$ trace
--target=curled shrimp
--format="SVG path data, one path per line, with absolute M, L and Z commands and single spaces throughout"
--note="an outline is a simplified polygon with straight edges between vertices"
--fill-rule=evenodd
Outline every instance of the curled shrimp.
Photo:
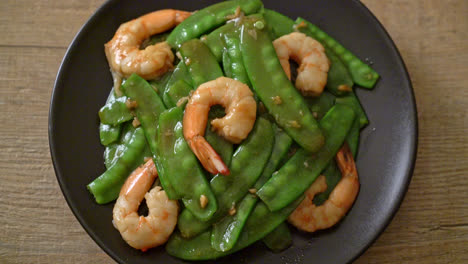
M 317 230 L 329 228 L 337 223 L 348 211 L 354 202 L 359 191 L 359 180 L 352 153 L 346 143 L 339 151 L 336 156 L 337 163 L 342 174 L 342 178 L 331 193 L 327 201 L 323 204 L 319 206 L 315 206 L 312 201 L 315 195 L 326 190 L 327 186 L 323 175 L 318 178 L 309 188 L 306 192 L 306 197 L 288 218 L 289 223 L 304 231 L 313 232 Z
M 197 88 L 192 95 L 185 109 L 183 121 L 183 130 L 184 136 L 190 147 L 206 170 L 213 174 L 220 173 L 225 175 L 229 174 L 229 170 L 220 157 L 205 139 L 204 135 L 210 107 L 214 105 L 222 105 L 225 109 L 226 115 L 222 118 L 218 118 L 211 121 L 212 129 L 229 141 L 233 143 L 239 143 L 246 138 L 249 133 L 252 129 L 256 118 L 256 103 L 248 86 L 231 78 L 220 77 L 214 80 L 204 83 Z
M 178 205 L 177 201 L 169 200 L 165 192 L 158 185 L 148 192 L 157 176 L 157 171 L 152 159 L 151 159 L 142 166 L 136 169 L 128 178 L 122 188 L 113 210 L 113 224 L 119 231 L 124 240 L 132 247 L 145 251 L 150 248 L 160 245 L 166 242 L 176 226 L 178 213 Z M 139 216 L 137 210 L 143 198 L 145 199 L 149 210 L 148 216 Z
M 114 80 L 114 86 L 119 89 L 122 77 L 128 77 L 132 74 L 135 73 L 145 79 L 152 79 L 163 74 L 173 66 L 174 55 L 171 50 L 170 46 L 165 42 L 158 43 L 155 45 L 151 45 L 140 51 L 140 44 L 152 35 L 164 32 L 174 27 L 190 16 L 190 12 L 171 9 L 166 9 L 153 12 L 122 24 L 117 30 L 114 36 L 109 42 L 105 44 L 105 52 Z
M 299 68 L 297 70 L 297 76 L 295 84 L 296 88 L 305 96 L 317 96 L 321 94 L 326 84 L 330 63 L 325 53 L 324 47 L 317 41 L 310 37 L 298 32 L 294 32 L 281 37 L 273 41 L 274 46 L 282 67 L 289 79 L 291 79 L 291 73 L 289 59 L 291 58 L 299 64 Z

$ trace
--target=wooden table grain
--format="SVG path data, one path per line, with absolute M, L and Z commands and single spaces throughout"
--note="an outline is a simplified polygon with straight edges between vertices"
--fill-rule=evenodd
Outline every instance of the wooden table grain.
M 402 206 L 389 226 L 373 245 L 355 263 L 468 263 L 468 187 L 467 181 L 468 159 L 468 0 L 361 0 L 383 24 L 396 43 L 408 68 L 414 87 L 417 102 L 419 123 L 419 147 L 414 176 Z M 68 207 L 58 186 L 51 162 L 48 143 L 48 110 L 55 77 L 66 49 L 81 26 L 103 2 L 102 0 L 1 0 L 0 6 L 0 169 L 0 263 L 115 263 L 91 239 L 77 221 Z

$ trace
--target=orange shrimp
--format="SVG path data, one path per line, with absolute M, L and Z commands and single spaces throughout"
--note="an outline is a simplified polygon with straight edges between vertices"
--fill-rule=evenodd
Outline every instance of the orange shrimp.
M 321 176 L 316 180 L 306 192 L 306 197 L 288 218 L 289 223 L 304 231 L 313 232 L 317 230 L 329 228 L 339 222 L 345 215 L 351 207 L 355 200 L 359 191 L 359 182 L 358 175 L 353 156 L 347 144 L 344 144 L 336 156 L 337 163 L 342 174 L 342 178 L 331 193 L 327 201 L 323 204 L 319 206 L 314 205 L 312 201 L 316 194 L 325 191 L 326 187 L 325 177 Z
M 213 174 L 220 173 L 225 175 L 229 174 L 229 170 L 220 157 L 205 139 L 204 134 L 208 118 L 208 113 L 211 106 L 219 104 L 225 107 L 226 115 L 222 118 L 218 118 L 211 121 L 212 128 L 220 135 L 232 143 L 239 143 L 246 138 L 249 133 L 252 129 L 256 118 L 256 103 L 248 86 L 234 79 L 224 77 L 220 77 L 215 80 L 204 83 L 197 88 L 192 95 L 185 109 L 183 121 L 183 130 L 184 136 L 190 147 L 206 170 Z
M 140 51 L 140 44 L 152 35 L 164 32 L 174 27 L 190 16 L 191 12 L 170 9 L 156 11 L 142 16 L 122 24 L 117 30 L 114 36 L 109 42 L 105 44 L 105 52 L 114 80 L 114 86 L 117 91 L 120 86 L 121 79 L 135 73 L 145 79 L 152 79 L 163 74 L 173 66 L 174 55 L 171 50 L 170 46 L 165 42 L 158 43 L 155 45 L 151 45 Z
M 298 73 L 295 84 L 296 88 L 305 96 L 319 96 L 322 92 L 326 84 L 330 63 L 325 53 L 324 47 L 316 40 L 302 33 L 294 32 L 287 35 L 285 35 L 272 42 L 274 46 L 282 67 L 289 79 L 291 79 L 291 73 L 289 60 L 290 58 L 294 60 L 299 64 Z
M 173 231 L 177 223 L 178 209 L 178 203 L 174 200 L 169 200 L 165 192 L 158 185 L 148 192 L 157 176 L 157 171 L 152 159 L 150 159 L 142 166 L 136 169 L 128 178 L 122 188 L 113 210 L 113 224 L 119 231 L 123 239 L 132 247 L 145 251 L 150 248 L 160 245 L 166 242 Z M 145 199 L 149 210 L 148 216 L 144 217 L 138 215 L 138 208 L 143 198 Z

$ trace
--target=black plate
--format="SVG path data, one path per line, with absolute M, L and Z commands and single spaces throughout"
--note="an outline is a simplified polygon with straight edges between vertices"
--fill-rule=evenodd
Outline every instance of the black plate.
M 347 217 L 337 226 L 329 230 L 312 234 L 294 232 L 294 245 L 284 252 L 277 254 L 272 253 L 259 243 L 231 256 L 221 259 L 216 263 L 347 263 L 358 257 L 377 237 L 386 227 L 399 207 L 411 179 L 417 148 L 417 117 L 414 97 L 410 81 L 404 64 L 393 42 L 376 18 L 358 1 L 331 0 L 325 1 L 312 1 L 290 0 L 285 5 L 278 1 L 265 1 L 265 6 L 294 18 L 301 16 L 316 24 L 361 58 L 373 62 L 373 68 L 382 76 L 374 90 L 357 89 L 357 93 L 370 119 L 370 125 L 363 130 L 357 164 L 360 175 L 361 189 L 358 198 Z M 52 157 L 58 181 L 69 206 L 83 227 L 102 249 L 120 263 L 179 263 L 183 262 L 167 255 L 162 247 L 143 253 L 128 247 L 112 224 L 112 204 L 101 206 L 96 204 L 85 186 L 104 171 L 103 158 L 103 147 L 99 144 L 97 111 L 104 103 L 113 83 L 104 53 L 103 44 L 111 39 L 116 29 L 121 23 L 154 10 L 168 8 L 195 10 L 215 2 L 208 0 L 198 1 L 112 0 L 107 2 L 93 15 L 76 36 L 63 59 L 52 96 L 49 117 L 49 138 Z

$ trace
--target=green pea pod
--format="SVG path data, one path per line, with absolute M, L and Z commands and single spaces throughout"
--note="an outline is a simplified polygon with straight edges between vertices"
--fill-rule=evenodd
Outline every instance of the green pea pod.
M 121 87 L 122 91 L 132 100 L 136 101 L 137 105 L 135 109 L 136 115 L 142 126 L 151 150 L 154 155 L 156 155 L 156 137 L 158 120 L 161 113 L 166 110 L 162 101 L 150 84 L 145 80 L 136 74 L 132 74 Z
M 192 87 L 183 80 L 178 80 L 178 81 L 174 83 L 171 87 L 169 87 L 167 92 L 165 95 L 166 97 L 164 101 L 166 106 L 169 108 L 172 108 L 178 106 L 178 104 L 183 105 L 188 101 L 188 97 L 188 96 L 192 90 Z M 181 101 L 180 100 L 184 98 L 186 98 L 187 100 Z
M 193 39 L 186 42 L 181 46 L 179 51 L 182 56 L 185 63 L 191 76 L 193 81 L 193 85 L 195 89 L 200 85 L 208 81 L 213 80 L 224 75 L 216 59 L 207 46 L 203 42 L 198 39 Z
M 225 23 L 231 16 L 235 14 L 238 7 L 240 7 L 240 11 L 247 15 L 258 12 L 263 6 L 262 2 L 259 0 L 234 0 L 230 1 L 225 1 L 207 7 L 196 12 L 186 19 L 175 28 L 173 30 L 167 39 L 167 43 L 173 48 L 179 48 L 184 42 L 198 37 Z
M 379 77 L 378 73 L 373 70 L 370 66 L 366 64 L 358 58 L 351 52 L 326 33 L 316 26 L 306 20 L 302 18 L 298 18 L 296 21 L 297 24 L 305 23 L 305 25 L 314 39 L 315 39 L 334 52 L 346 66 L 348 69 L 354 82 L 363 87 L 369 89 L 373 88 Z
M 278 252 L 282 251 L 286 249 L 292 245 L 292 237 L 290 231 L 286 222 L 281 223 L 278 227 L 268 234 L 262 239 L 263 242 L 268 248 L 274 252 Z
M 235 30 L 234 23 L 226 23 L 226 24 L 212 31 L 212 32 L 205 36 L 200 38 L 209 48 L 215 57 L 218 62 L 220 62 L 222 58 L 225 48 L 224 44 L 225 44 L 223 39 L 226 32 L 231 32 L 229 31 Z
M 230 175 L 227 176 L 218 174 L 210 181 L 211 187 L 215 194 L 218 204 L 218 210 L 210 221 L 203 222 L 198 220 L 187 210 L 183 210 L 178 220 L 178 227 L 184 237 L 192 237 L 204 231 L 214 223 L 226 215 L 231 208 L 242 199 L 259 177 L 271 154 L 274 138 L 274 134 L 270 122 L 265 119 L 260 117 L 246 140 L 238 147 L 231 160 Z
M 100 141 L 102 145 L 106 146 L 118 140 L 120 136 L 121 131 L 121 127 L 120 125 L 116 125 L 114 126 L 101 123 L 100 122 L 99 131 Z M 106 101 L 106 104 L 110 103 L 116 99 L 114 91 L 114 89 L 111 89 L 111 90 L 108 97 Z
M 251 195 L 247 194 L 239 204 L 238 208 L 236 209 L 237 213 L 232 216 L 226 216 L 221 221 L 214 225 L 212 235 L 212 245 L 215 249 L 223 251 L 230 250 L 235 244 L 251 211 L 254 207 L 258 198 Z M 257 180 L 254 186 L 254 190 L 261 188 L 266 181 L 270 178 L 272 174 L 277 168 L 280 161 L 286 154 L 289 148 L 292 143 L 292 139 L 282 130 L 275 125 L 274 124 L 275 136 L 275 141 L 273 146 L 272 153 L 261 175 Z
M 325 52 L 330 62 L 330 66 L 329 71 L 327 76 L 327 80 L 326 89 L 332 93 L 337 96 L 345 95 L 352 91 L 354 84 L 353 80 L 347 68 L 339 58 L 333 52 L 326 48 Z
M 294 31 L 294 27 L 295 23 L 293 20 L 288 17 L 273 10 L 267 9 L 265 7 L 263 14 L 264 18 L 272 33 L 272 37 L 276 39 L 284 35 L 286 35 Z
M 180 233 L 173 233 L 166 245 L 166 249 L 167 253 L 175 257 L 186 260 L 197 261 L 214 259 L 231 254 L 244 248 L 263 238 L 269 233 L 286 220 L 288 216 L 292 213 L 302 200 L 304 196 L 301 196 L 292 203 L 280 210 L 272 213 L 263 202 L 259 202 L 251 213 L 237 242 L 231 250 L 223 252 L 215 249 L 211 247 L 211 231 L 209 230 L 191 239 L 184 238 Z
M 137 106 L 134 110 L 138 119 L 140 122 L 154 158 L 157 154 L 157 126 L 160 114 L 166 110 L 162 101 L 151 85 L 138 75 L 132 74 L 122 86 L 121 89 L 129 98 L 137 102 Z M 174 189 L 169 180 L 164 176 L 160 176 L 159 178 L 164 189 L 169 199 L 179 199 L 180 197 Z M 162 169 L 157 166 L 158 170 Z
M 287 155 L 288 151 L 291 146 L 293 142 L 290 136 L 280 128 L 274 125 L 275 135 L 275 140 L 270 158 L 257 182 L 255 183 L 254 188 L 258 190 L 270 179 L 272 174 L 276 171 L 279 166 L 282 159 Z
M 183 109 L 176 107 L 162 113 L 159 119 L 158 134 L 158 154 L 155 159 L 160 176 L 169 180 L 177 193 L 181 197 L 186 209 L 188 209 L 194 216 L 203 221 L 209 220 L 213 215 L 217 209 L 217 204 L 216 199 L 204 174 L 199 164 L 197 159 L 184 139 L 182 128 Z M 202 205 L 203 198 L 208 203 Z
M 263 21 L 262 19 L 250 17 L 243 20 L 241 34 L 241 48 L 244 64 L 248 74 L 249 79 L 256 93 L 267 109 L 270 114 L 275 118 L 276 123 L 286 131 L 297 143 L 310 152 L 316 152 L 321 148 L 324 142 L 324 137 L 317 123 L 302 97 L 286 76 L 276 55 L 276 52 L 266 29 L 257 29 L 254 25 L 259 21 Z
M 315 154 L 311 154 L 302 149 L 298 150 L 290 160 L 282 167 L 272 177 L 257 193 L 257 194 L 267 205 L 270 210 L 275 211 L 282 208 L 290 203 L 307 190 L 307 189 L 335 155 L 343 143 L 354 120 L 354 113 L 352 109 L 343 105 L 336 105 L 321 119 L 320 124 L 325 135 L 326 139 L 324 147 Z
M 360 128 L 362 128 L 366 126 L 369 122 L 368 118 L 357 97 L 354 92 L 352 92 L 345 96 L 339 97 L 336 98 L 336 104 L 341 104 L 346 105 L 352 108 L 357 116 L 359 120 Z
M 227 78 L 228 77 L 232 78 L 233 74 L 232 69 L 230 65 L 231 65 L 231 59 L 229 55 L 225 49 L 222 54 L 222 63 L 224 74 Z
M 171 108 L 172 105 L 174 105 L 174 100 L 176 104 L 177 103 L 176 99 L 172 98 L 170 94 L 171 90 L 171 89 L 177 82 L 182 81 L 190 85 L 191 86 L 193 86 L 193 82 L 191 77 L 183 61 L 180 61 L 175 68 L 169 79 L 165 85 L 162 98 L 164 103 L 166 107 Z
M 120 139 L 116 142 L 107 146 L 106 147 L 104 153 L 104 162 L 107 169 L 108 169 L 123 155 L 125 150 L 126 150 L 126 146 L 131 139 L 133 134 L 135 130 L 135 127 L 129 123 L 124 123 L 126 124 L 122 124 L 122 130 L 121 134 Z M 144 147 L 149 151 L 146 153 L 146 157 L 150 157 L 151 153 L 148 147 Z
M 147 143 L 146 142 L 145 136 L 142 128 L 136 128 L 130 140 L 127 144 L 122 156 L 107 170 L 103 174 L 87 185 L 87 189 L 92 193 L 97 203 L 102 204 L 108 203 L 118 198 L 120 190 L 126 179 L 133 170 L 133 169 L 139 165 L 139 158 Z
M 108 103 L 101 108 L 98 113 L 100 118 L 101 123 L 114 126 L 133 119 L 133 116 L 130 110 L 126 105 L 127 97 L 122 96 Z
M 121 126 L 119 125 L 113 126 L 100 123 L 99 130 L 100 141 L 102 145 L 106 146 L 118 140 L 119 137 L 121 132 Z
M 225 52 L 226 56 L 223 53 L 223 58 L 227 57 L 227 62 L 223 62 L 223 66 L 226 73 L 226 77 L 232 78 L 250 86 L 250 82 L 245 68 L 243 63 L 240 45 L 239 33 L 234 32 L 234 26 L 232 30 L 233 31 L 224 33 L 224 42 L 226 46 Z
M 355 119 L 345 140 L 346 140 L 347 143 L 352 153 L 354 158 L 355 158 L 357 153 L 359 141 L 360 127 L 359 120 L 360 119 L 356 118 Z
M 335 99 L 336 97 L 332 94 L 326 91 L 325 91 L 318 97 L 309 97 L 305 98 L 306 101 L 311 111 L 316 118 L 318 120 L 322 119 L 325 114 L 332 108 L 335 103 Z
M 248 193 L 242 200 L 236 208 L 235 214 L 226 216 L 218 222 L 213 225 L 213 229 L 211 235 L 211 244 L 214 249 L 220 251 L 227 251 L 233 248 L 236 243 L 239 236 L 247 220 L 257 201 L 256 197 Z
M 109 169 L 117 160 L 119 156 L 121 156 L 124 146 L 123 144 L 114 143 L 107 146 L 106 147 L 104 151 L 104 162 L 106 169 Z

